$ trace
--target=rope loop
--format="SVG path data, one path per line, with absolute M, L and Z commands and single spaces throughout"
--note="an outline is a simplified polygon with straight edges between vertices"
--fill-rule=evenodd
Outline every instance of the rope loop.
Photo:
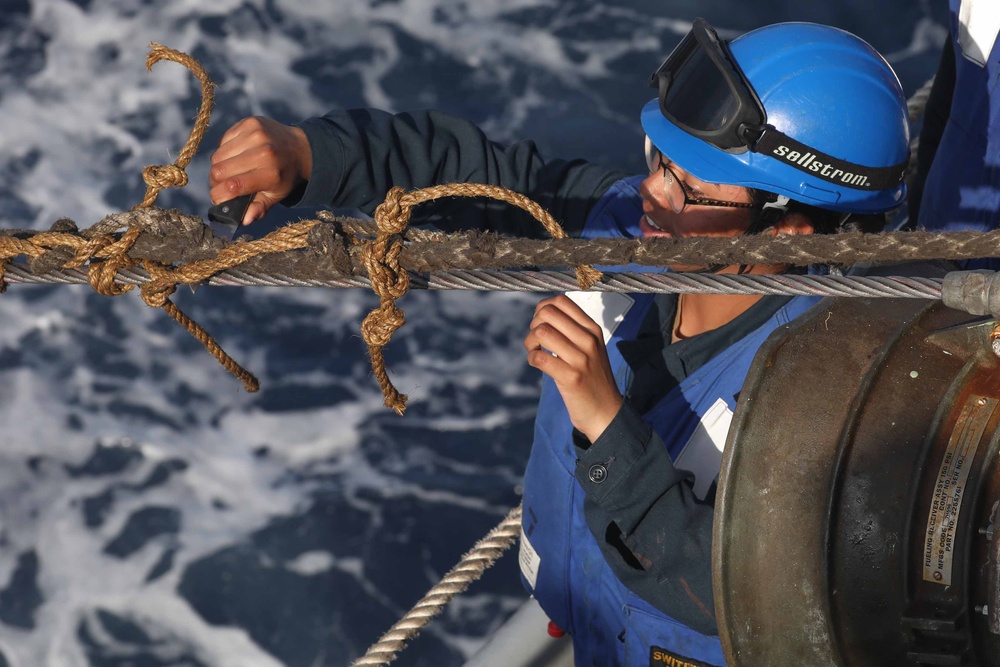
M 400 267 L 399 258 L 403 249 L 402 233 L 408 228 L 413 206 L 445 197 L 486 197 L 506 202 L 528 212 L 556 239 L 566 238 L 566 232 L 545 209 L 525 195 L 498 186 L 478 184 L 454 183 L 406 192 L 402 187 L 392 187 L 374 213 L 378 231 L 374 239 L 363 246 L 362 259 L 369 274 L 373 291 L 380 297 L 380 306 L 369 314 L 362 324 L 362 336 L 368 346 L 374 374 L 382 390 L 386 405 L 400 415 L 404 414 L 407 396 L 399 392 L 392 383 L 384 366 L 383 347 L 388 344 L 394 332 L 405 323 L 405 315 L 394 302 L 409 290 L 410 280 L 408 273 Z M 580 289 L 587 290 L 601 280 L 603 274 L 589 266 L 580 266 L 575 270 Z
M 144 284 L 140 290 L 143 301 L 152 308 L 164 308 L 169 301 L 169 297 L 176 291 L 176 282 L 170 282 L 171 270 L 156 262 L 144 261 L 143 266 L 150 275 L 151 282 Z
M 196 153 L 208 126 L 214 102 L 214 85 L 209 76 L 199 62 L 189 55 L 153 42 L 146 61 L 147 70 L 151 71 L 153 65 L 162 60 L 169 60 L 183 65 L 200 81 L 202 101 L 194 124 L 188 138 L 173 165 L 157 166 L 147 166 L 143 171 L 143 178 L 148 187 L 143 201 L 134 208 L 147 208 L 153 206 L 161 190 L 170 187 L 181 187 L 187 184 L 188 178 L 184 170 Z

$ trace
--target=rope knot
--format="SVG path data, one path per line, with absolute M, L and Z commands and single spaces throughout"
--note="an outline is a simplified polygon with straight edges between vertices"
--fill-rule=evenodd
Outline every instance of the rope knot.
M 135 285 L 120 284 L 115 281 L 116 275 L 120 270 L 130 268 L 135 264 L 128 256 L 122 255 L 105 260 L 94 260 L 90 263 L 87 274 L 90 285 L 95 291 L 104 296 L 118 296 L 124 294 L 133 289 Z
M 374 374 L 383 392 L 386 405 L 402 416 L 407 397 L 396 390 L 389 379 L 384 364 L 382 349 L 390 340 L 393 333 L 405 323 L 405 315 L 395 304 L 395 300 L 408 292 L 410 282 L 409 275 L 398 263 L 404 245 L 398 236 L 407 228 L 411 214 L 413 203 L 402 188 L 394 187 L 387 193 L 384 201 L 375 210 L 374 217 L 378 226 L 378 232 L 374 240 L 366 244 L 362 251 L 362 260 L 367 269 L 373 290 L 380 298 L 380 307 L 372 311 L 362 323 L 362 336 L 368 346 Z
M 188 139 L 172 165 L 151 165 L 143 169 L 142 176 L 147 188 L 144 200 L 132 210 L 151 208 L 155 202 L 160 191 L 172 187 L 183 187 L 189 182 L 185 169 L 195 154 L 207 128 L 214 100 L 214 85 L 202 66 L 190 56 L 153 42 L 146 62 L 147 70 L 161 60 L 170 60 L 186 66 L 201 82 L 202 103 Z M 143 301 L 152 307 L 161 308 L 200 342 L 228 370 L 239 378 L 248 392 L 256 392 L 260 387 L 257 379 L 233 360 L 203 328 L 180 310 L 169 298 L 175 291 L 177 282 L 170 268 L 148 261 L 143 264 L 153 279 L 141 289 Z M 132 227 L 123 237 L 124 245 L 106 249 L 118 253 L 104 264 L 117 264 L 134 239 L 133 233 L 138 234 L 138 227 Z
M 188 177 L 185 171 L 176 165 L 151 165 L 144 168 L 142 172 L 142 177 L 147 186 L 160 190 L 172 187 L 184 187 L 188 182 Z
M 380 234 L 376 240 L 363 248 L 361 256 L 369 274 L 373 290 L 380 297 L 393 299 L 401 297 L 408 291 L 410 282 L 409 275 L 406 271 L 400 268 L 399 260 L 402 250 L 402 243 L 398 240 L 391 244 L 387 234 L 385 238 Z
M 88 272 L 88 281 L 93 289 L 104 296 L 119 296 L 133 289 L 134 285 L 120 284 L 115 281 L 118 271 L 130 268 L 135 265 L 135 261 L 127 254 L 140 233 L 139 226 L 130 226 L 119 240 L 108 234 L 100 234 L 93 237 L 85 244 L 85 249 L 78 250 L 74 260 L 67 265 L 82 266 L 87 260 L 86 254 L 91 256 Z
M 158 308 L 165 308 L 169 302 L 169 297 L 176 291 L 176 283 L 165 282 L 171 278 L 171 272 L 168 268 L 153 262 L 147 261 L 142 264 L 149 273 L 152 280 L 141 287 L 141 295 L 144 302 L 151 307 Z
M 364 340 L 370 345 L 384 347 L 390 340 L 393 332 L 405 323 L 405 313 L 391 302 L 369 313 L 363 321 L 361 327 Z
M 393 333 L 405 323 L 405 315 L 395 305 L 394 300 L 404 295 L 409 288 L 409 275 L 398 263 L 404 245 L 400 237 L 409 224 L 413 206 L 445 197 L 488 197 L 509 203 L 526 211 L 542 224 L 554 238 L 565 238 L 565 231 L 541 206 L 526 196 L 498 186 L 461 183 L 453 183 L 406 192 L 402 187 L 393 187 L 386 193 L 384 201 L 375 209 L 374 216 L 378 230 L 375 239 L 365 245 L 362 251 L 362 259 L 368 272 L 373 290 L 380 297 L 381 305 L 367 316 L 362 325 L 362 336 L 368 346 L 374 374 L 383 392 L 386 405 L 402 416 L 407 397 L 397 391 L 389 379 L 384 364 L 382 349 L 389 341 Z M 603 274 L 588 266 L 577 267 L 577 279 L 581 289 L 588 289 L 601 279 Z
M 377 207 L 374 213 L 374 217 L 380 233 L 389 234 L 400 234 L 405 231 L 409 223 L 414 203 L 412 197 L 408 198 L 405 190 L 400 187 L 393 187 L 388 191 L 382 204 Z

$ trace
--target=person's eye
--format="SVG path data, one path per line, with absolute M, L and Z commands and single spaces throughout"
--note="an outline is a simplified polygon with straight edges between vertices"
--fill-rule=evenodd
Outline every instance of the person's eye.
M 698 185 L 693 185 L 687 182 L 685 185 L 689 193 L 695 196 L 703 198 L 714 198 L 707 194 L 705 190 Z

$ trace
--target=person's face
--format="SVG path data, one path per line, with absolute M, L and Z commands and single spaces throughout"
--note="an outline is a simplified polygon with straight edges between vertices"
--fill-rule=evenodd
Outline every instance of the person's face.
M 643 201 L 643 216 L 639 224 L 643 236 L 662 236 L 676 238 L 711 236 L 733 237 L 742 234 L 750 225 L 749 192 L 741 186 L 712 184 L 698 179 L 647 145 L 647 160 L 651 174 L 641 183 L 640 190 Z M 691 271 L 703 268 L 696 266 L 670 266 L 674 271 Z

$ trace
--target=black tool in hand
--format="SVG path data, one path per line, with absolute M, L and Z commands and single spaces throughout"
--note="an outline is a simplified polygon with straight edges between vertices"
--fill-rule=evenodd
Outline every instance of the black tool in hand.
M 215 235 L 231 241 L 240 229 L 243 217 L 249 205 L 254 198 L 254 194 L 248 194 L 211 206 L 208 211 L 208 225 Z M 196 290 L 200 283 L 189 285 L 193 294 Z
M 243 216 L 254 197 L 254 193 L 240 196 L 211 207 L 208 212 L 209 225 L 215 234 L 227 239 L 233 239 L 241 226 Z

